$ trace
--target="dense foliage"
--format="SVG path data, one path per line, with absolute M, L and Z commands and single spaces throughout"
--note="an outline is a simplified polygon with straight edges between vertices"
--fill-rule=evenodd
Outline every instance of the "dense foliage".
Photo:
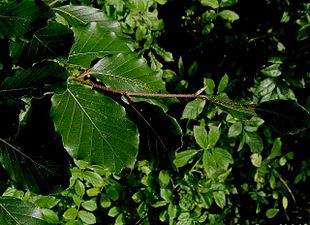
M 310 119 L 309 77 L 310 73 L 310 5 L 307 1 L 231 0 L 78 0 L 66 1 L 2 0 L 0 4 L 0 132 L 0 224 L 43 224 L 169 224 L 183 225 L 206 224 L 308 224 L 310 215 L 309 187 L 310 183 L 309 133 Z

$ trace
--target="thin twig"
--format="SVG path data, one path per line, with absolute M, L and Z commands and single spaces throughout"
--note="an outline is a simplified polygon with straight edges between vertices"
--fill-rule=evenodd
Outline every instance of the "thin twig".
M 49 3 L 48 4 L 49 8 L 50 7 L 59 2 L 60 1 L 62 0 L 55 0 Z
M 129 92 L 117 89 L 109 88 L 102 85 L 97 84 L 88 82 L 80 79 L 79 77 L 72 79 L 74 80 L 85 85 L 90 86 L 94 88 L 102 91 L 121 95 L 129 97 L 150 97 L 171 98 L 183 98 L 202 99 L 207 100 L 214 103 L 222 104 L 241 107 L 248 108 L 256 108 L 258 104 L 245 104 L 227 101 L 210 97 L 205 95 L 201 95 L 196 93 L 194 94 L 179 94 L 159 93 L 151 93 L 133 92 Z
M 293 201 L 297 207 L 297 203 L 294 195 L 292 191 L 289 187 L 287 183 L 285 181 L 281 176 L 278 176 L 278 177 L 282 184 L 283 184 L 290 194 L 292 199 L 293 199 Z

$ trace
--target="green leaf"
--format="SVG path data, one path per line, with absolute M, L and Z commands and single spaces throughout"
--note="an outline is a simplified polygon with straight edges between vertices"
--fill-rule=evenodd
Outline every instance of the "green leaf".
M 86 171 L 84 172 L 83 173 L 83 180 L 84 178 L 87 182 L 95 187 L 102 187 L 104 183 L 103 178 L 98 174 L 92 171 Z
M 31 64 L 35 62 L 39 62 L 43 60 L 43 59 L 54 58 L 62 56 L 68 56 L 71 46 L 73 42 L 73 33 L 70 29 L 63 25 L 55 22 L 50 21 L 47 26 L 36 32 L 34 34 L 32 38 L 29 43 L 27 43 L 23 49 L 22 53 L 19 60 L 21 64 Z
M 302 26 L 298 31 L 297 35 L 297 39 L 298 41 L 302 41 L 308 39 L 310 35 L 310 24 L 309 24 Z
M 130 48 L 128 47 L 129 39 L 123 35 L 117 22 L 110 19 L 97 9 L 85 6 L 77 6 L 67 5 L 54 9 L 55 11 L 66 19 L 68 23 L 74 25 L 73 30 L 75 38 L 75 42 L 71 50 L 69 58 L 70 63 L 79 65 L 85 68 L 89 68 L 91 63 L 94 59 L 108 55 L 120 53 L 127 53 L 131 52 Z M 78 26 L 83 25 L 85 26 Z
M 121 210 L 119 207 L 113 206 L 115 207 L 113 207 L 109 210 L 108 215 L 111 217 L 115 217 L 120 214 Z
M 179 168 L 187 165 L 195 156 L 198 152 L 197 150 L 185 150 L 187 151 L 183 151 L 176 154 L 175 159 L 173 162 L 176 167 Z
M 128 92 L 141 93 L 166 93 L 164 83 L 161 77 L 160 73 L 153 71 L 142 58 L 139 59 L 136 54 L 118 54 L 113 56 L 104 58 L 97 62 L 90 70 L 90 74 L 98 79 L 102 82 L 109 87 L 120 90 Z M 146 98 L 142 96 L 140 97 L 133 97 L 132 100 L 135 101 L 144 101 L 161 107 L 165 110 L 167 110 L 166 104 L 169 100 L 162 99 Z
M 83 196 L 85 193 L 85 185 L 79 180 L 77 180 L 75 184 L 75 193 L 79 196 Z
M 168 211 L 169 219 L 172 220 L 172 219 L 176 218 L 177 214 L 177 206 L 174 204 L 170 203 L 168 206 Z
M 239 15 L 233 11 L 231 10 L 222 10 L 219 14 L 219 16 L 225 20 L 231 21 L 231 22 L 235 21 L 239 19 Z
M 172 191 L 168 189 L 162 188 L 160 190 L 160 196 L 167 202 L 171 202 L 172 198 Z
M 200 125 L 201 126 L 194 126 L 193 133 L 194 131 L 194 137 L 197 143 L 201 148 L 206 149 L 209 147 L 208 136 L 208 134 L 204 126 Z
M 89 211 L 95 211 L 97 209 L 97 205 L 96 200 L 97 199 L 93 198 L 92 199 L 82 202 L 82 204 L 81 204 L 83 208 Z
M 283 196 L 282 199 L 282 205 L 285 211 L 287 209 L 288 205 L 288 198 L 285 196 Z
M 73 220 L 77 217 L 78 213 L 77 209 L 75 208 L 70 208 L 66 210 L 63 215 L 64 220 L 67 221 Z
M 263 142 L 261 138 L 257 133 L 251 132 L 246 132 L 245 135 L 245 142 L 250 148 L 252 153 L 258 153 L 262 151 L 264 147 Z
M 221 101 L 228 102 L 233 102 L 232 100 L 228 98 L 228 97 L 225 93 L 221 93 L 221 94 L 214 96 L 208 96 L 213 98 L 216 100 L 218 100 L 215 104 L 224 111 L 225 111 L 231 114 L 232 116 L 237 118 L 241 120 L 245 120 L 249 118 L 251 116 L 257 116 L 254 110 L 254 108 L 245 107 L 238 105 L 229 104 L 221 103 Z M 248 104 L 248 102 L 239 102 L 241 103 Z
M 207 6 L 212 8 L 215 9 L 219 8 L 219 4 L 218 0 L 201 0 L 201 4 L 204 6 Z
M 55 168 L 48 165 L 49 164 L 45 165 L 47 161 L 39 161 L 35 158 L 38 158 L 38 155 L 26 154 L 24 149 L 20 149 L 15 143 L 12 143 L 4 139 L 0 138 L 0 161 L 2 165 L 8 173 L 11 179 L 15 181 L 16 183 L 21 185 L 25 188 L 34 192 L 38 192 L 45 187 L 41 184 L 52 178 L 59 178 L 60 175 L 57 173 L 56 166 Z
M 228 7 L 233 5 L 237 3 L 239 1 L 237 0 L 221 0 L 220 5 L 220 7 Z
M 221 79 L 218 86 L 217 93 L 223 92 L 227 86 L 229 81 L 229 78 L 227 74 L 225 74 Z
M 233 124 L 229 127 L 228 133 L 228 137 L 238 137 L 241 133 L 243 129 L 243 126 L 241 122 L 237 122 Z
M 186 105 L 182 115 L 182 119 L 196 119 L 198 115 L 202 112 L 206 103 L 206 101 L 201 99 L 196 99 L 192 101 L 191 101 L 188 103 Z
M 106 189 L 106 193 L 109 198 L 114 201 L 117 201 L 119 198 L 119 193 L 117 188 L 113 186 L 108 186 Z
M 95 224 L 96 222 L 96 218 L 94 214 L 93 213 L 82 210 L 78 212 L 78 216 L 84 224 Z
M 213 149 L 212 152 L 213 157 L 216 162 L 216 163 L 221 169 L 226 170 L 228 169 L 229 164 L 232 164 L 234 162 L 232 156 L 227 150 L 220 148 L 217 147 Z
M 214 157 L 208 150 L 204 150 L 203 157 L 203 165 L 205 170 L 208 177 L 211 178 L 218 170 L 216 163 L 216 159 Z
M 279 138 L 275 139 L 275 140 L 272 147 L 270 155 L 269 154 L 268 159 L 272 159 L 276 157 L 281 156 L 281 151 L 282 143 L 280 138 Z
M 251 161 L 252 165 L 254 165 L 256 167 L 261 167 L 262 162 L 262 158 L 261 154 L 257 153 L 253 153 L 251 156 Z
M 215 191 L 217 192 L 213 192 L 213 196 L 216 203 L 219 207 L 223 209 L 225 207 L 226 203 L 226 197 L 224 191 Z
M 291 100 L 274 100 L 276 101 L 271 101 L 260 103 L 255 110 L 258 115 L 265 121 L 267 125 L 269 125 L 273 128 L 280 133 L 285 134 L 294 134 L 304 130 L 310 127 L 310 117 L 309 112 L 295 101 Z
M 271 208 L 267 210 L 266 213 L 267 218 L 271 219 L 272 218 L 276 216 L 276 215 L 280 210 L 275 208 Z
M 161 170 L 159 174 L 159 181 L 160 185 L 162 188 L 166 188 L 169 184 L 171 180 L 170 174 L 166 171 L 165 170 Z
M 198 70 L 198 66 L 197 61 L 194 61 L 191 65 L 188 71 L 188 76 L 191 77 L 195 76 Z
M 136 127 L 126 116 L 124 108 L 123 108 L 110 98 L 94 91 L 89 88 L 73 84 L 69 84 L 67 90 L 62 94 L 55 94 L 52 98 L 51 116 L 55 125 L 56 131 L 60 133 L 65 147 L 68 152 L 72 157 L 85 160 L 95 164 L 100 165 L 113 171 L 119 171 L 125 167 L 132 167 L 137 154 L 138 144 L 138 136 Z
M 25 35 L 30 32 L 35 28 L 34 23 L 41 21 L 46 21 L 54 15 L 50 10 L 48 6 L 43 3 L 43 1 L 26 0 L 20 1 L 9 1 L 9 3 L 3 4 L 0 5 L 0 39 L 6 38 L 11 39 L 19 39 L 26 40 Z
M 213 95 L 214 94 L 215 84 L 213 80 L 209 78 L 204 78 L 204 85 L 206 89 L 205 90 L 206 94 L 211 95 Z
M 58 216 L 56 212 L 50 209 L 41 209 L 41 212 L 45 221 L 51 224 L 59 224 L 59 220 Z
M 272 93 L 272 92 L 275 88 L 276 87 L 276 83 L 274 79 L 270 78 L 267 78 L 265 79 L 260 82 L 258 88 L 257 86 L 256 92 L 258 95 L 263 97 L 271 93 Z
M 35 204 L 41 208 L 46 208 L 50 209 L 57 205 L 58 204 L 60 200 L 53 196 L 39 196 L 39 197 L 35 202 Z
M 119 23 L 105 15 L 103 12 L 98 9 L 92 7 L 86 6 L 68 5 L 67 5 L 59 7 L 53 9 L 56 13 L 63 17 L 69 24 L 75 27 L 82 26 L 86 27 L 85 26 L 91 23 L 95 23 L 102 27 L 106 29 L 117 33 L 120 34 L 122 33 Z
M 10 197 L 0 197 L 0 223 L 3 224 L 7 224 L 34 225 L 44 225 L 48 223 L 43 220 L 43 218 L 40 209 L 29 203 L 24 202 L 18 199 Z
M 218 127 L 214 126 L 210 126 L 210 131 L 209 131 L 207 140 L 210 147 L 214 147 L 218 141 L 220 137 L 221 132 L 220 131 Z
M 131 52 L 125 41 L 116 35 L 115 33 L 100 26 L 96 23 L 91 23 L 85 27 L 74 27 L 73 29 L 75 36 L 75 41 L 70 53 L 69 58 L 69 63 L 79 65 L 85 68 L 89 68 L 91 63 L 94 59 L 102 57 L 113 54 L 123 53 L 127 53 Z
M 51 62 L 45 62 L 43 63 L 39 63 L 30 68 L 26 70 L 19 70 L 11 77 L 6 78 L 3 82 L 0 87 L 0 97 L 2 95 L 8 97 L 28 95 L 34 94 L 44 87 L 44 85 L 51 84 L 59 85 L 67 79 L 68 75 L 64 68 L 55 63 Z
M 264 68 L 264 69 L 261 70 L 261 72 L 265 75 L 269 77 L 276 77 L 280 76 L 282 72 L 281 72 L 279 68 L 280 68 L 280 64 L 273 64 L 269 66 Z

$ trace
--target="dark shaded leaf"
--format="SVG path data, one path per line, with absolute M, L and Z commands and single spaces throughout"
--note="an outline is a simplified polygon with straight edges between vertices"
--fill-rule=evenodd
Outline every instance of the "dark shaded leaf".
M 41 99 L 32 99 L 30 108 L 21 117 L 18 132 L 13 138 L 8 139 L 0 138 L 0 161 L 1 163 L 8 173 L 10 177 L 18 186 L 36 193 L 44 193 L 49 192 L 54 189 L 67 182 L 67 177 L 65 172 L 65 168 L 68 162 L 68 156 L 63 148 L 62 144 L 56 140 L 53 124 L 49 119 L 49 113 L 50 99 L 48 97 Z
M 133 103 L 131 113 L 131 118 L 135 121 L 139 128 L 140 137 L 139 156 L 144 159 L 147 159 L 153 162 L 154 165 L 163 169 L 170 169 L 174 167 L 173 162 L 175 156 L 175 152 L 181 145 L 181 138 L 182 132 L 181 128 L 175 119 L 164 112 L 162 108 L 143 102 L 139 102 L 137 103 Z
M 6 78 L 3 82 L 0 87 L 0 97 L 2 96 L 7 98 L 12 96 L 16 96 L 31 95 L 35 93 L 44 87 L 44 85 L 53 84 L 58 84 L 60 87 L 60 83 L 66 81 L 68 74 L 63 67 L 60 67 L 57 63 L 49 62 L 43 62 L 45 63 L 40 63 L 26 70 L 18 70 L 14 76 Z
M 41 61 L 41 60 L 51 58 L 55 58 L 61 56 L 68 56 L 71 46 L 73 42 L 73 33 L 70 29 L 63 25 L 55 22 L 49 22 L 48 25 L 35 33 L 34 34 L 30 42 L 24 47 L 20 60 L 20 64 L 30 64 Z
M 310 117 L 309 112 L 295 101 L 291 100 L 276 100 L 274 101 L 270 101 L 259 104 L 255 111 L 261 118 L 265 120 L 266 124 L 272 127 L 280 133 L 285 134 L 294 134 L 304 130 L 310 127 Z
M 125 110 L 112 99 L 89 88 L 74 84 L 69 84 L 67 90 L 62 94 L 57 94 L 53 96 L 52 101 L 51 115 L 57 131 L 61 134 L 63 143 L 66 149 L 71 156 L 75 158 L 84 160 L 104 167 L 114 171 L 119 171 L 125 167 L 132 167 L 137 154 L 138 144 L 138 134 L 135 125 L 126 117 Z
M 3 166 L 7 171 L 10 176 L 10 178 L 20 184 L 20 183 L 26 188 L 35 192 L 38 192 L 41 188 L 40 186 L 42 181 L 46 179 L 51 176 L 55 176 L 56 173 L 49 168 L 47 168 L 44 164 L 39 162 L 27 155 L 21 150 L 4 139 L 0 138 L 0 161 Z
M 29 203 L 26 203 L 19 199 L 14 198 L 10 197 L 0 197 L 0 223 L 4 225 L 4 224 L 8 224 L 29 225 L 45 225 L 48 223 L 43 220 L 43 218 L 40 209 Z
M 44 4 L 43 1 L 27 0 L 23 0 L 21 1 L 10 1 L 6 4 L 0 5 L 0 38 L 17 39 L 26 39 L 24 34 L 28 33 L 34 29 L 34 23 L 40 21 L 46 21 L 54 15 L 50 10 L 49 7 Z

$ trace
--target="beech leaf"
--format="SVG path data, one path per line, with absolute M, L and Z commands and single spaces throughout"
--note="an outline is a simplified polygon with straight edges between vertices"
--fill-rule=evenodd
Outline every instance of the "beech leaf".
M 55 94 L 52 98 L 51 116 L 55 125 L 56 131 L 61 134 L 63 143 L 67 151 L 72 157 L 90 162 L 94 164 L 100 165 L 113 171 L 119 171 L 125 167 L 132 167 L 136 157 L 138 148 L 138 135 L 136 127 L 126 116 L 125 110 L 112 99 L 89 88 L 75 84 L 69 84 L 67 90 L 62 94 Z
M 292 100 L 273 100 L 275 101 L 270 101 L 259 104 L 255 111 L 263 120 L 265 120 L 266 124 L 272 127 L 280 133 L 285 134 L 294 134 L 304 130 L 310 127 L 310 115 L 308 111 L 297 103 L 296 101 Z
M 25 34 L 32 30 L 33 30 L 35 22 L 38 22 L 38 20 L 46 20 L 54 15 L 50 10 L 48 6 L 43 3 L 43 1 L 24 0 L 22 1 L 9 1 L 8 3 L 0 5 L 0 39 L 6 38 L 13 39 L 19 39 L 26 40 Z
M 136 54 L 120 54 L 122 53 L 109 57 L 105 57 L 97 62 L 90 70 L 90 74 L 98 79 L 102 82 L 107 86 L 112 88 L 121 90 L 125 92 L 146 93 L 166 93 L 165 88 L 163 80 L 161 78 L 160 74 L 152 70 L 143 59 L 139 59 Z M 159 106 L 165 110 L 167 110 L 167 105 L 171 100 L 160 98 L 149 98 L 141 96 L 132 98 L 133 101 L 144 101 Z
M 3 224 L 8 224 L 29 225 L 44 225 L 48 224 L 48 223 L 44 221 L 41 212 L 39 208 L 29 203 L 23 202 L 22 200 L 10 197 L 0 197 L 0 223 Z

